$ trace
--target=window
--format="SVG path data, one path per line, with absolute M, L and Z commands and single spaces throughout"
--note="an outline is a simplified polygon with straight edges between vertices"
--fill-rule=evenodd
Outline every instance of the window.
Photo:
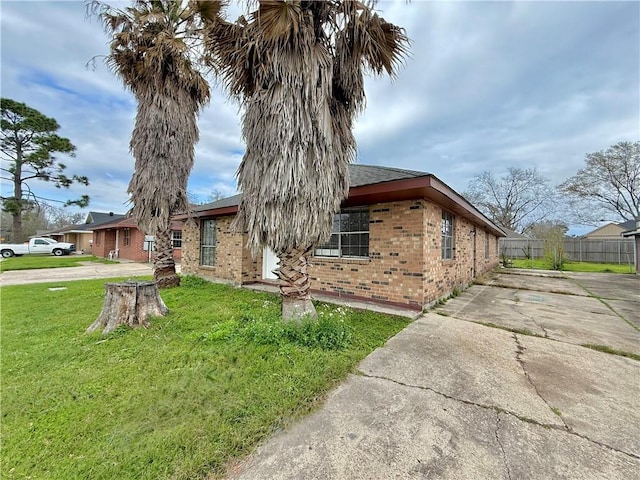
M 96 246 L 100 245 L 101 236 L 102 232 L 100 231 L 99 231 L 95 233 L 95 244 Z
M 49 245 L 49 243 L 44 240 L 40 239 L 36 239 L 34 243 L 36 245 Z
M 130 228 L 124 228 L 124 238 L 123 240 L 124 246 L 129 246 L 131 242 L 131 233 Z
M 447 212 L 443 211 L 442 214 L 442 242 L 441 246 L 442 254 L 442 259 L 453 259 L 453 225 L 454 219 L 453 215 Z
M 369 208 L 360 208 L 358 209 L 343 209 L 337 214 L 334 217 L 331 237 L 328 243 L 319 246 L 314 255 L 329 257 L 369 257 Z
M 203 220 L 201 223 L 201 239 L 200 243 L 201 245 L 200 264 L 207 266 L 215 266 L 216 234 L 216 225 L 215 220 L 211 219 L 212 220 Z
M 173 230 L 171 233 L 171 237 L 172 245 L 173 248 L 182 248 L 182 231 L 177 230 Z
M 485 239 L 485 259 L 488 259 L 489 257 L 489 234 L 486 230 L 484 235 Z

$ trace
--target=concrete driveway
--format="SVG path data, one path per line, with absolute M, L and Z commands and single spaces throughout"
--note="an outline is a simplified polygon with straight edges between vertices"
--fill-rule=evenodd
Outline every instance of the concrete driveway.
M 640 361 L 583 347 L 583 342 L 639 353 L 640 277 L 615 275 L 554 275 L 512 271 L 496 273 L 410 325 L 362 362 L 355 373 L 329 395 L 323 407 L 267 441 L 251 456 L 230 470 L 233 479 L 376 479 L 399 478 L 491 479 L 640 479 Z

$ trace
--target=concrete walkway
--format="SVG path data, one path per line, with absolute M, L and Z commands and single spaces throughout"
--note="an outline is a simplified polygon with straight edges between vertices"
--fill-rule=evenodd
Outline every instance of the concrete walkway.
M 400 479 L 423 478 L 464 479 L 640 479 L 640 361 L 592 350 L 579 345 L 592 322 L 582 326 L 584 314 L 601 305 L 597 312 L 615 332 L 603 339 L 606 328 L 595 333 L 593 342 L 633 348 L 638 330 L 605 304 L 624 301 L 637 315 L 640 310 L 640 279 L 631 276 L 581 277 L 576 281 L 563 275 L 554 277 L 530 275 L 509 277 L 505 272 L 503 279 L 490 279 L 513 286 L 475 285 L 447 303 L 441 311 L 424 315 L 366 358 L 349 378 L 330 394 L 320 410 L 269 439 L 249 458 L 231 468 L 230 479 Z M 541 337 L 528 335 L 476 323 L 481 320 L 507 329 L 511 318 L 531 324 L 538 323 Z M 607 300 L 591 292 L 606 292 Z M 528 289 L 512 285 L 521 281 Z M 562 294 L 548 292 L 568 289 Z
M 0 286 L 56 282 L 93 279 L 124 277 L 149 276 L 153 274 L 152 265 L 145 263 L 121 262 L 114 264 L 106 264 L 86 262 L 90 264 L 76 267 L 56 268 L 25 270 L 13 270 L 0 273 Z

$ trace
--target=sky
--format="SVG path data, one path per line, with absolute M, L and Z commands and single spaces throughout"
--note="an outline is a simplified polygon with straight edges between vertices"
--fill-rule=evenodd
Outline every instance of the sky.
M 510 167 L 535 168 L 555 186 L 576 173 L 584 164 L 586 153 L 603 150 L 620 141 L 638 141 L 640 136 L 640 2 L 590 1 L 551 1 L 519 2 L 383 0 L 377 6 L 387 20 L 405 28 L 412 42 L 410 55 L 394 79 L 368 77 L 366 83 L 367 107 L 355 125 L 359 163 L 431 172 L 461 194 L 475 175 L 487 170 L 500 177 Z M 136 112 L 136 101 L 102 62 L 110 42 L 97 19 L 87 19 L 84 1 L 22 1 L 0 0 L 1 59 L 1 96 L 22 102 L 59 121 L 59 134 L 70 139 L 77 148 L 75 158 L 61 158 L 69 173 L 89 176 L 90 185 L 61 190 L 39 181 L 29 185 L 36 194 L 57 201 L 90 194 L 92 204 L 83 210 L 124 213 L 130 208 L 126 191 L 135 164 L 128 147 Z M 193 198 L 204 203 L 215 190 L 226 196 L 236 193 L 236 171 L 244 154 L 239 108 L 212 80 L 212 99 L 199 118 L 200 136 L 188 189 Z M 590 228 L 573 226 L 569 233 L 582 233 Z M 1 183 L 3 195 L 11 191 L 9 183 Z M 110 2 L 125 7 L 127 2 Z

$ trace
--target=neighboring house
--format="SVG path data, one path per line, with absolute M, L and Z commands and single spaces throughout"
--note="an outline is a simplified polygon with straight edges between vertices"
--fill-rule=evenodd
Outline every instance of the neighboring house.
M 629 238 L 633 237 L 634 241 L 634 259 L 635 273 L 640 275 L 640 220 L 636 220 L 638 221 L 633 221 L 632 229 L 626 231 L 622 233 L 622 237 Z
M 61 242 L 75 243 L 77 253 L 93 253 L 92 248 L 93 233 L 95 228 L 103 224 L 108 223 L 125 218 L 124 214 L 115 214 L 112 212 L 107 213 L 99 212 L 89 212 L 84 223 L 75 225 L 66 226 L 59 229 L 42 232 L 37 236 L 46 236 Z
M 635 227 L 635 220 L 629 220 L 622 223 L 615 223 L 611 222 L 583 235 L 583 238 L 592 239 L 620 239 L 624 231 L 629 231 Z
M 455 289 L 468 284 L 478 275 L 498 265 L 498 238 L 505 235 L 501 230 L 461 196 L 434 176 L 429 173 L 366 165 L 350 165 L 350 192 L 334 222 L 334 233 L 328 243 L 317 248 L 309 270 L 314 291 L 348 298 L 361 299 L 420 309 L 449 294 Z M 239 284 L 275 281 L 273 271 L 279 259 L 267 248 L 258 258 L 252 258 L 247 248 L 247 235 L 233 230 L 231 225 L 238 210 L 240 195 L 194 208 L 194 221 L 185 222 L 183 233 L 182 273 Z M 175 217 L 186 221 L 188 215 Z
M 529 238 L 527 235 L 519 233 L 506 227 L 500 226 L 499 228 L 504 232 L 506 240 L 507 239 L 525 239 Z
M 101 225 L 94 229 L 93 240 L 93 254 L 100 257 L 125 259 L 140 262 L 147 262 L 152 261 L 154 248 L 153 237 L 147 236 L 143 231 L 139 230 L 136 222 L 133 218 L 129 217 Z M 172 221 L 172 239 L 174 248 L 173 252 L 174 260 L 180 260 L 182 249 L 182 221 Z

